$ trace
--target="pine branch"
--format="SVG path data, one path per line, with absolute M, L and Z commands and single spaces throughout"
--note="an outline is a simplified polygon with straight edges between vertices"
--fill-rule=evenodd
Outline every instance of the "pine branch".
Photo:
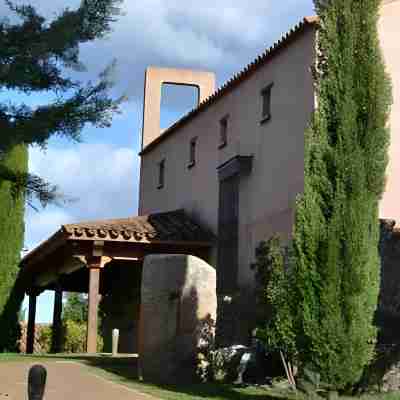
M 0 187 L 4 182 L 8 182 L 11 186 L 11 190 L 12 196 L 16 199 L 23 193 L 26 201 L 32 208 L 37 209 L 34 205 L 34 199 L 39 200 L 40 204 L 44 207 L 50 203 L 59 203 L 63 200 L 63 196 L 58 192 L 58 187 L 47 182 L 38 176 L 26 173 L 16 172 L 3 165 L 0 165 Z
M 86 88 L 81 88 L 71 97 L 65 100 L 61 99 L 51 104 L 38 107 L 33 110 L 25 105 L 10 105 L 0 104 L 0 129 L 2 133 L 0 144 L 0 153 L 5 152 L 16 144 L 23 143 L 27 145 L 35 144 L 41 146 L 45 146 L 49 138 L 55 134 L 66 137 L 75 141 L 79 141 L 81 132 L 86 123 L 99 127 L 106 127 L 110 126 L 113 113 L 118 113 L 120 103 L 124 101 L 124 97 L 114 100 L 108 98 L 106 93 L 110 84 L 104 80 L 95 86 L 89 84 Z
M 103 37 L 111 31 L 111 24 L 120 13 L 118 5 L 122 0 L 83 0 L 80 7 L 73 11 L 66 9 L 51 23 L 47 24 L 45 18 L 38 14 L 32 6 L 16 6 L 11 1 L 5 0 L 10 9 L 22 19 L 22 24 L 11 25 L 5 21 L 0 21 L 0 85 L 8 89 L 14 89 L 26 92 L 48 90 L 60 90 L 65 91 L 78 85 L 75 81 L 62 77 L 62 66 L 79 70 L 84 69 L 79 60 L 79 45 Z

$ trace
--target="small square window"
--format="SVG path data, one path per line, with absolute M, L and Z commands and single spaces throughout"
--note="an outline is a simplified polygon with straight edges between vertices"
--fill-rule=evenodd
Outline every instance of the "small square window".
M 158 165 L 159 166 L 158 185 L 158 189 L 160 189 L 164 187 L 165 181 L 165 159 L 161 161 L 160 161 Z
M 190 143 L 189 154 L 189 162 L 188 166 L 189 168 L 193 167 L 196 163 L 196 153 L 197 137 L 196 137 L 192 139 L 191 139 Z
M 227 145 L 228 133 L 228 122 L 229 116 L 226 116 L 220 120 L 220 124 L 219 141 L 219 146 L 217 147 L 221 148 L 225 147 Z
M 262 110 L 261 123 L 268 121 L 271 117 L 271 97 L 273 84 L 272 83 L 267 86 L 261 91 L 262 103 Z

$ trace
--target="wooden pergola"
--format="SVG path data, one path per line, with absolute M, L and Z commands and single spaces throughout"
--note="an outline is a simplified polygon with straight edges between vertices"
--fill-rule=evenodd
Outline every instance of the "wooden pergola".
M 107 293 L 107 283 L 111 278 L 107 273 L 114 262 L 126 262 L 134 266 L 142 263 L 145 256 L 151 254 L 190 254 L 208 260 L 215 238 L 212 233 L 195 222 L 182 210 L 175 211 L 123 219 L 84 222 L 76 224 L 64 225 L 52 236 L 23 258 L 21 262 L 21 272 L 29 300 L 28 334 L 27 339 L 27 353 L 33 353 L 34 347 L 36 304 L 36 297 L 45 290 L 55 290 L 53 322 L 53 352 L 59 352 L 61 345 L 61 333 L 62 295 L 64 291 L 88 293 L 87 353 L 96 353 L 99 294 Z

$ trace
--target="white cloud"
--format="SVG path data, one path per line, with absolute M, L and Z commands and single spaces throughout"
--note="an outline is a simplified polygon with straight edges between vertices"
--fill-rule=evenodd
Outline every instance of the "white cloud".
M 280 2 L 273 0 L 253 0 L 250 5 L 245 2 L 233 2 L 229 0 L 204 0 L 200 2 L 193 0 L 145 0 L 139 1 L 125 0 L 122 7 L 124 13 L 113 26 L 113 31 L 107 39 L 87 44 L 82 47 L 81 55 L 90 72 L 86 77 L 93 77 L 99 72 L 115 57 L 118 62 L 117 85 L 118 93 L 127 92 L 138 100 L 142 100 L 144 71 L 148 65 L 156 65 L 205 69 L 215 71 L 219 77 L 219 84 L 256 56 L 304 16 L 313 13 L 312 0 L 287 0 Z M 79 4 L 79 0 L 30 0 L 43 14 L 50 17 L 66 6 L 75 7 Z M 5 12 L 5 8 L 0 6 L 0 14 Z M 14 0 L 23 4 L 26 0 Z
M 59 186 L 61 192 L 68 197 L 76 200 L 60 208 L 52 206 L 38 212 L 28 208 L 26 218 L 26 245 L 30 248 L 36 245 L 56 231 L 63 224 L 85 220 L 134 216 L 137 210 L 139 160 L 133 149 L 117 147 L 107 144 L 80 144 L 66 148 L 53 147 L 44 152 L 36 148 L 30 150 L 30 171 Z

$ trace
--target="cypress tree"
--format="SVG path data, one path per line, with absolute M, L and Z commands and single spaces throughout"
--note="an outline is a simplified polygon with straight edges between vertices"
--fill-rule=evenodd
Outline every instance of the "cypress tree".
M 293 245 L 294 249 L 292 297 L 293 313 L 296 317 L 297 347 L 302 365 L 307 365 L 321 374 L 323 379 L 339 388 L 350 386 L 357 382 L 373 355 L 376 332 L 373 322 L 379 291 L 380 260 L 378 252 L 379 230 L 378 204 L 384 189 L 389 137 L 387 126 L 391 102 L 390 81 L 386 73 L 380 49 L 377 27 L 380 0 L 315 0 L 315 6 L 320 19 L 316 73 L 318 105 L 312 125 L 306 136 L 305 169 L 305 191 L 297 206 Z
M 373 319 L 377 307 L 380 277 L 380 261 L 378 252 L 379 230 L 378 204 L 384 190 L 389 138 L 387 126 L 391 102 L 391 82 L 386 74 L 380 47 L 377 28 L 380 0 L 315 0 L 319 21 L 315 83 L 318 104 L 305 138 L 305 181 L 304 192 L 297 202 L 292 246 L 289 252 L 286 279 L 271 281 L 268 287 L 271 293 L 281 293 L 285 300 L 269 296 L 274 312 L 266 330 L 267 341 L 281 348 L 293 348 L 292 337 L 301 371 L 306 369 L 319 373 L 323 381 L 339 389 L 349 388 L 359 381 L 365 367 L 373 357 L 376 334 Z M 275 263 L 269 267 L 276 276 L 281 276 L 282 266 Z M 288 307 L 279 307 L 283 300 Z M 285 335 L 281 336 L 282 329 L 286 329 Z
M 18 314 L 24 295 L 23 290 L 15 286 L 19 270 L 18 266 L 24 239 L 24 197 L 22 193 L 17 194 L 13 192 L 13 186 L 11 182 L 0 180 L 0 324 L 1 328 L 0 337 L 0 351 L 6 350 L 11 351 L 15 349 L 16 343 L 18 336 Z M 25 145 L 17 145 L 8 152 L 0 162 L 0 167 L 5 167 L 16 173 L 26 173 L 28 166 L 28 153 Z

